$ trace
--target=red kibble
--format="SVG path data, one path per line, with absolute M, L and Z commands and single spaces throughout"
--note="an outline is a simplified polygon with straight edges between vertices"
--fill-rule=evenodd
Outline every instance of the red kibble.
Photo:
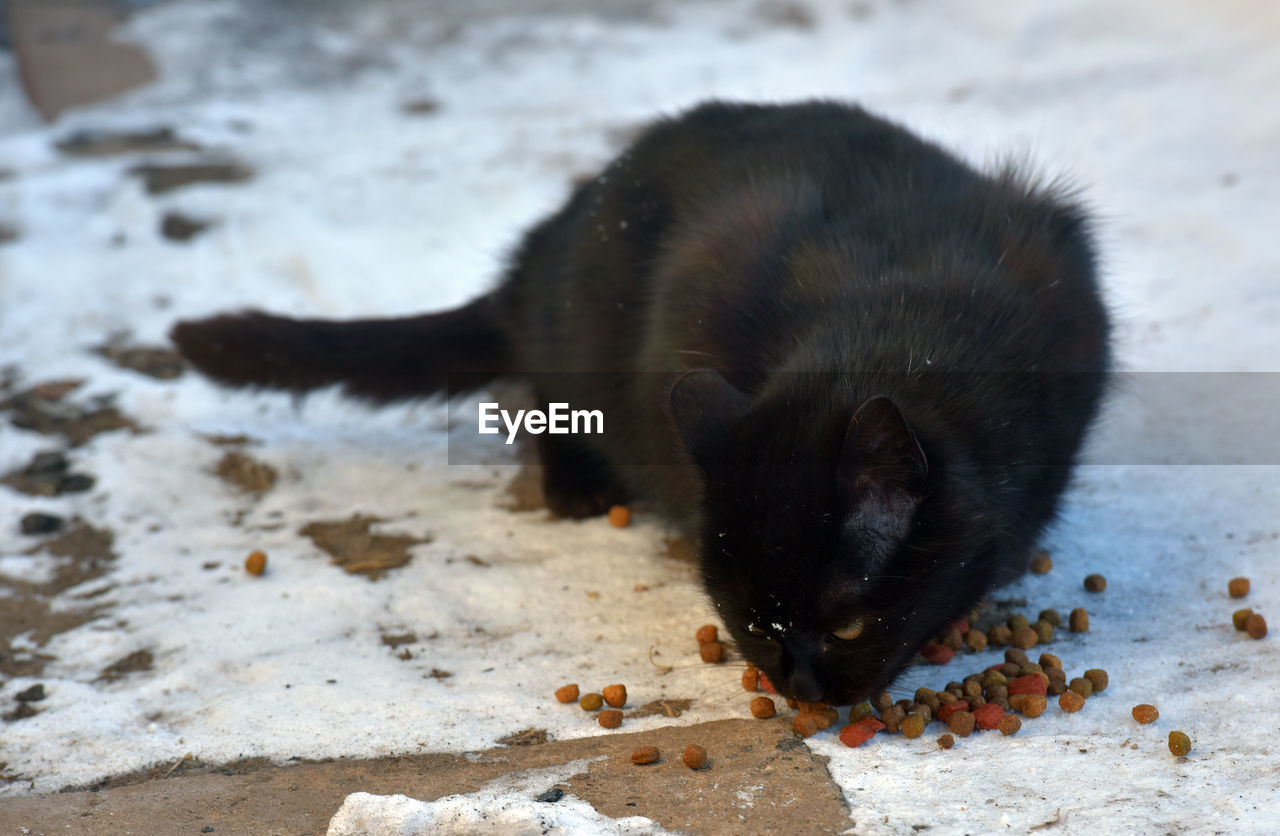
M 709 663 L 719 663 L 723 658 L 723 645 L 717 641 L 712 641 L 700 645 L 699 651 L 702 661 Z
M 1033 673 L 1013 678 L 1007 684 L 1009 695 L 1028 694 L 1046 695 L 1048 681 L 1046 675 Z
M 954 657 L 955 651 L 947 646 L 936 643 L 932 643 L 927 645 L 920 651 L 922 656 L 928 661 L 937 665 L 943 665 L 949 662 Z
M 847 725 L 842 728 L 839 734 L 841 742 L 850 747 L 856 747 L 864 743 L 886 726 L 876 718 L 871 716 L 866 716 L 855 722 Z
M 988 703 L 978 707 L 972 711 L 978 729 L 991 730 L 999 728 L 1001 720 L 1005 717 L 1005 710 L 996 703 Z
M 953 623 L 952 628 L 962 634 L 967 633 L 970 628 L 970 624 L 968 620 L 964 618 L 962 618 Z
M 936 719 L 945 723 L 952 714 L 962 711 L 969 711 L 969 703 L 963 700 L 955 700 L 957 701 L 942 705 L 936 714 Z
M 760 688 L 769 693 L 777 695 L 778 693 L 765 673 L 761 671 L 758 675 L 758 684 Z

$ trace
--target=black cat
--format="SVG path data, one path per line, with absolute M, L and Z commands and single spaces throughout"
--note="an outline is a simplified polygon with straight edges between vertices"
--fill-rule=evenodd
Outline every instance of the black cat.
M 341 383 L 349 394 L 379 402 L 483 385 L 498 377 L 527 377 L 541 403 L 589 404 L 607 415 L 607 435 L 537 435 L 548 503 L 560 515 L 589 516 L 634 496 L 649 497 L 696 541 L 707 592 L 740 650 L 785 694 L 809 702 L 851 703 L 885 688 L 928 640 L 971 608 L 987 590 L 1023 572 L 1030 548 L 1052 515 L 1104 390 L 1110 361 L 1108 316 L 1099 296 L 1085 212 L 1062 190 L 1036 184 L 1012 169 L 985 176 L 909 132 L 853 106 L 815 102 L 781 106 L 711 103 L 652 126 L 596 178 L 580 186 L 562 209 L 526 235 L 501 286 L 460 309 L 408 319 L 322 322 L 250 313 L 177 324 L 172 338 L 196 367 L 220 382 L 304 391 Z

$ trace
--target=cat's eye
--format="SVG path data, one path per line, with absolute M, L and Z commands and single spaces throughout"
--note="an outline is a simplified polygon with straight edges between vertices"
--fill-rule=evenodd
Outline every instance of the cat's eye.
M 832 631 L 832 635 L 839 639 L 846 641 L 851 641 L 857 639 L 864 631 L 864 620 L 860 618 L 854 620 L 842 628 Z

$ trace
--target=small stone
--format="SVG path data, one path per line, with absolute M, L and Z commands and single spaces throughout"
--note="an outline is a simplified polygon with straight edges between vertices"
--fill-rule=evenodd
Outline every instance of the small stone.
M 21 533 L 25 535 L 41 535 L 54 533 L 63 529 L 65 521 L 62 517 L 37 512 L 27 514 L 21 519 L 20 526 Z
M 539 802 L 548 803 L 556 803 L 563 797 L 564 791 L 560 788 L 552 788 L 537 796 L 535 800 Z
M 15 695 L 16 700 L 23 703 L 32 702 L 37 702 L 45 699 L 46 695 L 44 687 L 42 683 L 37 683 L 22 691 Z

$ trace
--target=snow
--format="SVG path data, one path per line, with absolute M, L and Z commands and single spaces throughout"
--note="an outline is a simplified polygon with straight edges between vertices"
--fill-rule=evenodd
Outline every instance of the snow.
M 325 392 L 297 406 L 286 395 L 226 393 L 190 375 L 163 383 L 112 366 L 88 350 L 118 331 L 158 344 L 175 319 L 248 306 L 309 316 L 388 315 L 453 306 L 489 287 L 521 231 L 565 198 L 571 179 L 604 163 L 638 124 L 709 97 L 778 101 L 820 96 L 857 100 L 980 162 L 1014 157 L 1078 183 L 1097 214 L 1107 288 L 1120 320 L 1120 362 L 1130 372 L 1280 372 L 1280 259 L 1274 246 L 1279 169 L 1280 6 L 1259 3 L 1171 4 L 1151 0 L 976 4 L 955 1 L 807 3 L 813 27 L 767 22 L 785 3 L 657 3 L 634 15 L 629 4 L 557 4 L 545 15 L 447 3 L 433 16 L 404 1 L 329 7 L 296 26 L 236 2 L 181 0 L 140 10 L 129 27 L 164 69 L 162 82 L 42 128 L 22 105 L 15 82 L 0 88 L 0 222 L 21 232 L 0 250 L 0 364 L 20 367 L 23 383 L 86 377 L 77 400 L 111 392 L 146 434 L 106 433 L 70 453 L 75 467 L 98 477 L 91 493 L 35 501 L 0 487 L 7 520 L 34 510 L 78 516 L 116 533 L 114 571 L 58 599 L 100 590 L 106 614 L 38 648 L 55 658 L 40 677 L 5 681 L 0 698 L 42 681 L 49 695 L 36 717 L 4 725 L 0 761 L 25 780 L 0 786 L 0 794 L 49 792 L 192 755 L 212 763 L 262 755 L 277 760 L 479 749 L 530 726 L 564 738 L 608 733 L 548 696 L 564 682 L 627 683 L 633 705 L 672 696 L 696 701 L 683 717 L 630 721 L 628 730 L 746 715 L 735 672 L 699 663 L 691 632 L 712 618 L 690 566 L 662 557 L 664 525 L 641 513 L 626 531 L 498 508 L 515 454 L 486 465 L 448 465 L 448 410 L 428 402 L 373 411 Z M 1269 739 L 1280 677 L 1275 637 L 1256 643 L 1231 629 L 1227 578 L 1252 577 L 1251 608 L 1277 613 L 1280 457 L 1245 466 L 1189 466 L 1180 434 L 1161 435 L 1181 411 L 1176 386 L 1159 411 L 1119 396 L 1047 542 L 1058 568 L 1008 589 L 1034 606 L 1089 607 L 1094 630 L 1051 647 L 1072 669 L 1107 668 L 1113 685 L 1074 716 L 1051 710 L 1008 740 L 978 734 L 939 754 L 932 739 L 881 738 L 849 751 L 827 733 L 811 739 L 849 800 L 857 833 L 1022 830 L 1054 820 L 1074 830 L 1202 829 L 1265 833 L 1280 812 L 1280 758 Z M 129 157 L 72 158 L 54 151 L 53 141 L 81 128 L 145 128 L 161 124 L 256 169 L 253 181 L 145 195 Z M 470 827 L 474 810 L 501 810 L 513 827 L 612 828 L 581 801 L 541 812 L 517 786 L 427 803 L 354 794 L 332 824 L 336 834 L 383 815 L 387 828 Z M 382 517 L 375 531 L 428 537 L 408 565 L 377 582 L 342 572 L 297 531 L 306 522 L 360 513 Z M 251 435 L 250 453 L 280 471 L 280 483 L 257 502 L 217 480 L 211 433 Z M 42 583 L 56 568 L 8 523 L 0 534 L 0 573 Z M 10 426 L 0 427 L 0 473 L 19 467 L 54 441 Z M 158 236 L 159 217 L 170 208 L 217 223 L 185 246 Z M 93 681 L 105 665 L 141 648 L 154 653 L 153 670 L 111 683 Z M 995 652 L 907 675 L 908 685 L 939 684 L 997 660 Z M 1193 754 L 1175 760 L 1163 743 L 1175 727 L 1192 735 Z M 269 572 L 255 579 L 239 567 L 252 548 L 270 554 Z M 1162 719 L 1140 727 L 1127 716 L 1136 702 L 1156 702 Z M 1078 579 L 1095 570 L 1109 577 L 1108 591 L 1086 599 Z M 379 637 L 413 632 L 407 662 Z M 400 105 L 425 98 L 439 103 L 431 114 L 405 115 Z M 1246 427 L 1276 414 L 1271 411 L 1217 416 Z M 1230 414 L 1246 392 L 1213 402 Z M 0 54 L 0 76 L 15 79 L 11 57 Z M 191 154 L 164 151 L 147 160 L 188 160 Z

